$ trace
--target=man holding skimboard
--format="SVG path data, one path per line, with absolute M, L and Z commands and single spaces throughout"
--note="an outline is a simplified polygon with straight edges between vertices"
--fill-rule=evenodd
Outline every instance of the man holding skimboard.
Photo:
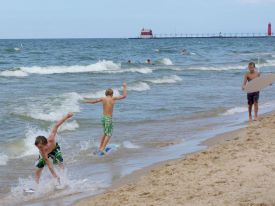
M 254 104 L 254 120 L 256 121 L 258 118 L 258 106 L 259 96 L 260 92 L 259 91 L 255 91 L 257 92 L 247 93 L 248 107 L 249 116 L 249 120 L 252 121 L 252 108 Z M 260 74 L 256 69 L 255 63 L 254 62 L 250 62 L 248 65 L 248 67 L 249 71 L 244 75 L 244 79 L 242 87 L 243 91 L 244 90 L 247 83 L 248 82 L 260 76 Z

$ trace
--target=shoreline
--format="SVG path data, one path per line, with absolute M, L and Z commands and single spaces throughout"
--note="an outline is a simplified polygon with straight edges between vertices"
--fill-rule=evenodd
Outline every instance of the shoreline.
M 160 184 L 164 184 L 162 189 L 171 190 L 175 193 L 178 189 L 190 193 L 194 192 L 191 188 L 189 192 L 187 187 L 178 187 L 175 181 L 176 177 L 172 179 L 169 176 L 173 175 L 178 176 L 173 171 L 180 170 L 177 172 L 184 173 L 178 177 L 191 176 L 183 169 L 193 167 L 190 163 L 194 163 L 196 168 L 199 161 L 202 171 L 196 172 L 197 170 L 189 171 L 194 177 L 188 180 L 184 179 L 184 185 L 189 184 L 195 186 L 192 181 L 200 177 L 200 174 L 205 172 L 205 165 L 212 164 L 220 159 L 226 158 L 232 160 L 224 150 L 229 150 L 232 146 L 245 147 L 247 142 L 251 144 L 260 133 L 269 134 L 272 130 L 271 124 L 275 124 L 275 116 L 274 112 L 271 112 L 262 116 L 257 122 L 248 123 L 244 128 L 239 129 L 219 135 L 213 137 L 200 143 L 208 147 L 173 160 L 169 160 L 157 163 L 134 172 L 115 182 L 101 194 L 90 196 L 77 201 L 73 205 L 77 206 L 92 205 L 119 205 L 120 203 L 124 205 L 133 205 L 134 201 L 136 205 L 143 205 L 143 200 L 152 202 L 152 205 L 170 205 L 168 204 L 180 205 L 184 204 L 188 205 L 211 205 L 209 200 L 215 201 L 217 205 L 236 205 L 234 204 L 228 204 L 234 200 L 236 204 L 247 205 L 255 205 L 262 201 L 262 202 L 266 201 L 273 202 L 272 196 L 269 195 L 265 198 L 260 198 L 261 195 L 255 197 L 251 204 L 251 200 L 243 201 L 238 200 L 238 198 L 234 199 L 234 195 L 229 197 L 233 198 L 228 202 L 220 202 L 220 196 L 238 190 L 238 187 L 226 193 L 220 188 L 218 193 L 213 192 L 215 199 L 212 195 L 201 196 L 195 195 L 199 192 L 204 190 L 203 185 L 201 184 L 201 188 L 188 198 L 186 194 L 183 192 L 181 197 L 165 197 L 162 195 L 157 196 L 154 192 L 155 188 L 158 192 L 156 193 L 163 193 Z M 216 178 L 216 184 L 224 185 L 223 189 L 227 189 L 226 185 L 228 177 L 224 174 Z M 218 169 L 219 173 L 226 173 L 228 168 Z M 244 151 L 233 150 L 231 155 L 237 155 L 234 153 L 244 152 Z M 247 162 L 253 162 L 253 154 L 251 154 Z M 211 181 L 208 181 L 208 186 L 208 190 L 211 189 Z M 271 178 L 275 180 L 275 175 L 270 174 Z M 179 168 L 178 164 L 183 164 L 184 167 Z M 210 156 L 213 158 L 205 159 L 205 156 Z M 151 188 L 148 192 L 145 186 Z M 242 191 L 247 195 L 248 190 Z M 208 202 L 206 201 L 202 204 L 204 199 L 208 199 Z M 212 187 L 215 188 L 217 186 L 213 183 Z M 206 180 L 201 180 L 202 183 L 206 181 L 207 183 L 207 177 Z M 272 137 L 267 137 L 271 142 Z M 169 182 L 170 186 L 165 184 Z M 186 200 L 180 203 L 180 200 Z M 268 203 L 264 203 L 263 205 L 268 205 Z M 245 166 L 249 168 L 249 164 Z M 237 169 L 240 169 L 239 164 Z M 135 202 L 138 200 L 142 200 L 142 201 Z M 270 145 L 263 145 L 267 147 Z M 254 131 L 261 130 L 258 132 Z

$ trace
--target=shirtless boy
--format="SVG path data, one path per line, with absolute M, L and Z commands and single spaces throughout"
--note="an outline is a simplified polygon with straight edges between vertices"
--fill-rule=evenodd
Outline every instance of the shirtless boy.
M 126 83 L 123 83 L 123 95 L 119 96 L 113 96 L 113 90 L 111 89 L 107 89 L 105 92 L 105 97 L 100 98 L 95 100 L 84 100 L 84 103 L 88 103 L 93 104 L 97 103 L 102 102 L 103 106 L 103 114 L 102 121 L 103 131 L 103 135 L 100 144 L 99 151 L 100 155 L 104 155 L 104 151 L 112 135 L 113 127 L 112 117 L 113 115 L 113 110 L 115 103 L 116 100 L 121 100 L 126 98 L 127 96 L 127 92 Z
M 252 108 L 254 104 L 254 120 L 257 120 L 258 118 L 258 104 L 259 96 L 260 92 L 258 90 L 257 92 L 249 93 L 247 95 L 248 104 L 249 120 L 252 121 Z M 248 65 L 249 72 L 248 72 L 244 75 L 244 79 L 242 87 L 243 91 L 244 89 L 244 88 L 247 82 L 251 81 L 251 80 L 256 78 L 260 76 L 260 74 L 256 69 L 255 64 L 254 62 L 250 62 Z
M 36 164 L 37 169 L 35 173 L 35 179 L 36 183 L 39 183 L 40 177 L 42 172 L 45 165 L 47 165 L 53 177 L 56 178 L 57 182 L 60 183 L 60 179 L 56 173 L 54 169 L 53 165 L 54 164 L 58 164 L 62 169 L 63 167 L 63 160 L 62 155 L 60 149 L 60 147 L 56 141 L 56 137 L 58 129 L 66 120 L 70 119 L 73 115 L 73 113 L 69 113 L 65 116 L 55 124 L 48 138 L 47 138 L 43 136 L 37 136 L 35 141 L 35 145 L 39 150 L 40 153 L 39 158 Z M 50 158 L 53 160 L 53 164 L 51 162 L 49 159 Z

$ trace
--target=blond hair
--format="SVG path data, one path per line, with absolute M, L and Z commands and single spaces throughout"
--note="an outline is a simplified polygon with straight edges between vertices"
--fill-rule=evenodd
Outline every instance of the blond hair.
M 106 90 L 105 93 L 106 96 L 113 96 L 113 90 L 110 88 Z

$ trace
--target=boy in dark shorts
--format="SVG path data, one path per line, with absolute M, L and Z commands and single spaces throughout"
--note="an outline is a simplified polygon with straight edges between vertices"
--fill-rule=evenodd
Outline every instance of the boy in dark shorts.
M 102 122 L 103 130 L 103 134 L 100 145 L 99 150 L 99 155 L 104 155 L 105 148 L 109 141 L 112 135 L 113 128 L 113 124 L 112 120 L 113 110 L 115 103 L 116 100 L 121 100 L 126 98 L 127 96 L 127 92 L 126 83 L 123 83 L 123 95 L 119 96 L 113 96 L 113 90 L 111 89 L 107 89 L 105 92 L 105 97 L 100 98 L 95 100 L 85 100 L 84 103 L 88 103 L 93 104 L 97 103 L 102 102 L 103 106 L 103 113 Z
M 247 95 L 248 104 L 249 120 L 252 121 L 252 108 L 254 104 L 254 120 L 255 122 L 258 118 L 258 106 L 259 96 L 260 92 L 258 90 L 257 92 L 249 93 Z M 244 91 L 244 88 L 247 82 L 251 81 L 251 80 L 256 78 L 260 76 L 260 74 L 256 69 L 255 64 L 254 62 L 250 62 L 248 65 L 249 72 L 248 72 L 245 74 L 242 88 Z
M 35 173 L 35 180 L 38 185 L 40 178 L 42 172 L 45 165 L 47 165 L 53 177 L 56 178 L 57 182 L 60 183 L 60 179 L 56 173 L 53 167 L 53 165 L 54 164 L 58 164 L 61 168 L 64 168 L 62 155 L 60 149 L 60 147 L 56 141 L 56 137 L 58 129 L 66 120 L 70 119 L 73 115 L 73 113 L 68 113 L 68 114 L 56 123 L 53 128 L 48 138 L 41 136 L 36 137 L 35 144 L 35 145 L 39 150 L 40 153 L 39 158 L 36 163 L 36 167 L 38 168 Z M 53 164 L 52 164 L 49 158 L 53 159 Z

